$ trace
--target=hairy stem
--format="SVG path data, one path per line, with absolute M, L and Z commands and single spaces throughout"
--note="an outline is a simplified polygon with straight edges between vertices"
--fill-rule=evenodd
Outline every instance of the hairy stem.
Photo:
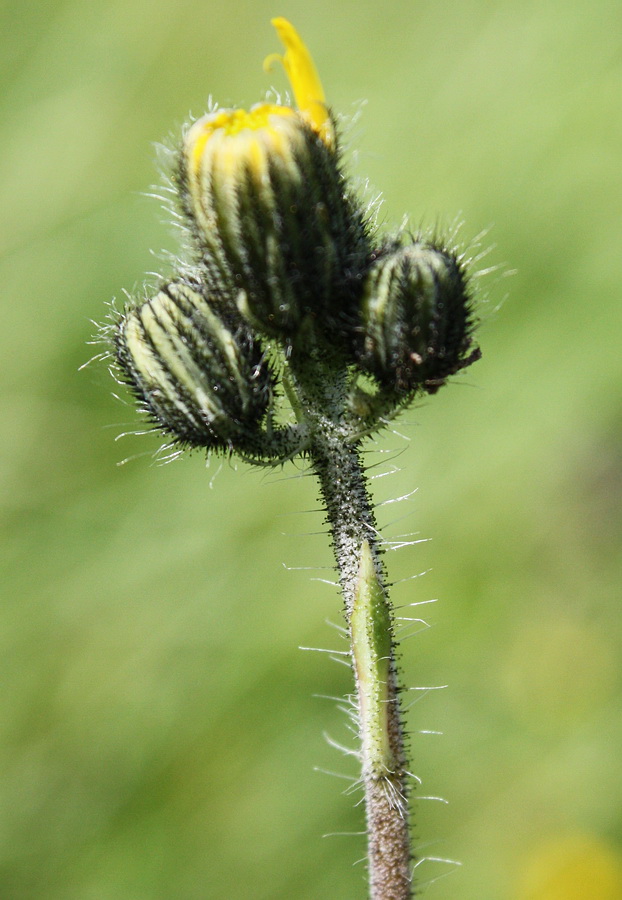
M 360 753 L 367 820 L 370 893 L 372 900 L 409 900 L 412 896 L 412 858 L 408 819 L 406 762 L 395 658 L 392 609 L 389 602 L 376 522 L 358 446 L 346 417 L 346 377 L 339 369 L 316 359 L 313 368 L 295 371 L 298 390 L 303 399 L 309 431 L 308 451 L 318 478 L 327 516 L 345 604 L 345 613 L 350 635 L 361 748 Z

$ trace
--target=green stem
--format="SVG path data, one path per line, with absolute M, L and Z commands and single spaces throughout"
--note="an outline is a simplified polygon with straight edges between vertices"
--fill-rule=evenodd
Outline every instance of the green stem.
M 312 369 L 296 369 L 296 361 L 292 360 L 298 392 L 303 402 L 309 434 L 308 451 L 320 484 L 320 490 L 326 509 L 350 633 L 352 658 L 361 747 L 360 754 L 367 820 L 370 892 L 371 900 L 409 900 L 412 896 L 412 858 L 408 818 L 406 761 L 396 668 L 392 609 L 389 603 L 384 569 L 380 557 L 379 538 L 365 473 L 361 463 L 358 444 L 347 421 L 347 378 L 338 367 L 316 357 Z

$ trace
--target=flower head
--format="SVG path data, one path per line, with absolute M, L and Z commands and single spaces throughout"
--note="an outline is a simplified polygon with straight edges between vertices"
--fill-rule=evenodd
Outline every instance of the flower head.
M 348 305 L 352 282 L 357 280 L 371 252 L 366 221 L 342 173 L 331 117 L 326 106 L 323 88 L 309 52 L 291 24 L 281 17 L 272 21 L 287 50 L 279 57 L 289 78 L 298 108 L 263 101 L 249 109 L 219 109 L 200 118 L 187 131 L 180 151 L 178 177 L 183 211 L 189 222 L 212 291 L 228 295 L 250 322 L 265 333 L 289 341 L 305 321 L 323 322 Z

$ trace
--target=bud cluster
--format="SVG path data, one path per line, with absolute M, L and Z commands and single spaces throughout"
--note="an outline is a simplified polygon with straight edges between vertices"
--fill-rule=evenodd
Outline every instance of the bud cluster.
M 382 558 L 383 549 L 361 454 L 362 438 L 383 427 L 419 393 L 434 393 L 447 379 L 480 357 L 471 339 L 474 326 L 469 278 L 463 258 L 437 238 L 380 235 L 345 175 L 334 122 L 310 54 L 287 19 L 272 20 L 287 50 L 280 59 L 292 85 L 296 107 L 266 101 L 246 110 L 217 109 L 195 121 L 182 135 L 171 175 L 177 210 L 188 235 L 180 272 L 125 309 L 112 329 L 116 367 L 151 423 L 177 447 L 236 454 L 259 465 L 277 465 L 303 455 L 317 476 L 343 596 L 355 683 L 351 706 L 360 736 L 361 779 L 367 820 L 370 896 L 406 900 L 413 895 L 413 859 L 409 829 L 409 773 L 400 706 L 395 629 Z
M 467 274 L 459 256 L 436 241 L 380 239 L 344 173 L 335 130 L 311 56 L 286 20 L 274 20 L 288 51 L 283 59 L 299 108 L 265 102 L 246 110 L 216 110 L 197 120 L 183 135 L 172 176 L 180 211 L 191 239 L 193 278 L 175 278 L 152 297 L 127 310 L 116 328 L 116 356 L 123 375 L 153 422 L 179 444 L 242 451 L 251 444 L 256 458 L 275 458 L 273 403 L 277 379 L 265 358 L 279 356 L 283 367 L 322 357 L 343 370 L 370 376 L 381 402 L 375 406 L 385 418 L 419 391 L 435 392 L 446 379 L 479 357 L 472 345 L 473 324 Z

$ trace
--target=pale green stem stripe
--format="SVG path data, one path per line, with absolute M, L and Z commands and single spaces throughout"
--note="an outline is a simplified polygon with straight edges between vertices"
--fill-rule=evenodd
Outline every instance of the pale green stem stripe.
M 389 737 L 390 669 L 392 647 L 391 636 L 391 615 L 386 596 L 377 576 L 368 540 L 361 547 L 359 572 L 350 624 L 351 630 L 353 665 L 358 684 L 360 729 L 362 744 L 362 769 L 379 776 L 396 771 L 396 762 Z

